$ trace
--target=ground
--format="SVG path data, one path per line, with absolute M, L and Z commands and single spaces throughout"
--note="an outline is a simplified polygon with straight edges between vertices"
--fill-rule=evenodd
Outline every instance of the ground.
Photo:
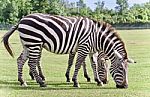
M 15 54 L 15 58 L 11 58 L 10 56 L 4 47 L 2 43 L 0 43 L 0 97 L 72 97 L 126 97 L 150 97 L 150 30 L 118 30 L 118 32 L 125 43 L 128 54 L 129 57 L 133 59 L 138 63 L 134 64 L 129 64 L 129 72 L 128 77 L 129 81 L 129 85 L 128 89 L 117 89 L 115 88 L 115 84 L 110 75 L 109 79 L 109 83 L 103 87 L 97 86 L 93 79 L 93 75 L 89 60 L 87 57 L 87 66 L 88 72 L 92 80 L 91 82 L 86 82 L 86 80 L 83 76 L 83 71 L 81 68 L 80 70 L 78 78 L 81 87 L 80 88 L 76 88 L 72 87 L 74 83 L 66 83 L 65 74 L 66 69 L 67 67 L 67 63 L 68 55 L 59 55 L 53 54 L 44 50 L 43 52 L 41 61 L 44 74 L 46 78 L 47 87 L 45 88 L 40 88 L 38 84 L 34 81 L 29 78 L 28 71 L 29 69 L 27 64 L 25 64 L 23 74 L 25 80 L 27 81 L 28 87 L 21 87 L 18 82 L 17 79 L 17 67 L 16 60 L 20 53 L 22 49 L 22 47 L 20 43 L 19 37 L 17 32 L 12 35 L 10 39 L 10 43 L 12 47 Z M 2 37 L 6 31 L 1 31 L 0 33 L 0 37 Z M 73 67 L 71 71 L 71 77 L 72 77 L 74 66 Z

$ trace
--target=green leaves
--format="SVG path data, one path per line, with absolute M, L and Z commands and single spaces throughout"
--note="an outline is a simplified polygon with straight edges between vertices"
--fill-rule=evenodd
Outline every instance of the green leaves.
M 104 21 L 108 22 L 112 24 L 119 23 L 132 23 L 141 22 L 143 23 L 150 22 L 150 2 L 148 2 L 144 4 L 136 4 L 131 7 L 129 7 L 128 2 L 128 0 L 116 0 L 117 7 L 116 5 L 115 9 L 107 9 L 109 8 L 105 7 L 105 3 L 103 0 L 99 0 L 93 4 L 95 4 L 95 9 L 93 10 L 87 6 L 84 0 L 78 0 L 78 2 L 69 2 L 69 0 L 0 0 L 0 23 L 10 24 L 14 24 L 15 23 L 23 17 L 29 14 L 34 13 L 46 13 L 55 15 L 72 16 L 82 16 L 89 17 L 96 20 L 100 21 Z

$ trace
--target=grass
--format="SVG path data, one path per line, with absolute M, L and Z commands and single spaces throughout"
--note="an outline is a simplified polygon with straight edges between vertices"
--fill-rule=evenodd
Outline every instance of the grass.
M 87 66 L 88 72 L 92 80 L 92 82 L 88 83 L 83 76 L 83 71 L 84 70 L 80 69 L 78 79 L 81 87 L 77 89 L 72 87 L 74 83 L 67 83 L 65 82 L 66 80 L 64 75 L 67 67 L 67 63 L 68 55 L 58 55 L 50 53 L 45 50 L 43 51 L 42 58 L 42 66 L 46 79 L 47 87 L 45 88 L 40 88 L 38 84 L 34 81 L 29 78 L 28 71 L 29 69 L 26 63 L 24 67 L 23 75 L 25 80 L 27 81 L 28 87 L 21 87 L 18 82 L 17 79 L 17 69 L 16 60 L 22 50 L 22 45 L 21 47 L 20 41 L 18 37 L 18 33 L 14 33 L 10 38 L 10 42 L 15 54 L 15 58 L 11 58 L 5 49 L 2 43 L 0 45 L 0 97 L 72 97 L 125 97 L 150 97 L 150 71 L 149 73 L 150 67 L 150 30 L 120 30 L 118 31 L 122 39 L 125 41 L 128 54 L 131 58 L 137 61 L 137 63 L 135 64 L 130 64 L 129 67 L 129 73 L 128 77 L 129 81 L 129 88 L 127 89 L 117 89 L 115 88 L 115 84 L 110 75 L 109 80 L 109 84 L 108 84 L 103 87 L 97 86 L 93 79 L 93 75 L 89 60 L 87 57 Z M 6 31 L 1 31 L 0 33 L 0 37 L 2 37 Z M 71 76 L 73 74 L 74 66 L 73 67 L 71 72 Z

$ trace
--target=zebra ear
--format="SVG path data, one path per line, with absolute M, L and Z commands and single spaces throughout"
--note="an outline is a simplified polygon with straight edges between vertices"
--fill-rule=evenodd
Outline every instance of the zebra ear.
M 137 62 L 132 59 L 128 58 L 127 61 L 129 63 L 135 63 Z
M 121 54 L 119 54 L 117 50 L 114 50 L 115 55 L 116 55 L 121 59 L 122 58 Z

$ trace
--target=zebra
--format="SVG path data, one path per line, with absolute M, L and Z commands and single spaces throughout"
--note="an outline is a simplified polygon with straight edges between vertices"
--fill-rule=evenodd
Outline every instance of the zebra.
M 38 83 L 39 83 L 41 87 L 45 87 L 46 85 L 45 83 L 38 74 L 36 69 L 36 65 L 40 61 L 41 53 L 42 49 L 44 48 L 49 51 L 58 54 L 68 54 L 73 52 L 77 52 L 78 53 L 74 72 L 72 79 L 74 88 L 75 87 L 79 87 L 78 81 L 77 78 L 78 72 L 81 66 L 81 64 L 85 59 L 88 53 L 90 57 L 93 57 L 92 62 L 92 66 L 94 70 L 94 77 L 97 78 L 97 83 L 98 81 L 101 86 L 103 84 L 99 78 L 98 80 L 97 68 L 96 69 L 97 60 L 96 56 L 99 56 L 95 53 L 98 52 L 102 51 L 108 56 L 111 61 L 111 64 L 110 71 L 114 80 L 116 83 L 116 87 L 119 88 L 126 88 L 128 85 L 127 71 L 128 69 L 128 60 L 130 63 L 130 59 L 128 59 L 127 54 L 124 43 L 121 39 L 117 34 L 114 29 L 110 24 L 104 22 L 100 22 L 84 17 L 68 17 L 53 15 L 37 13 L 36 14 L 32 14 L 28 15 L 21 19 L 14 29 L 12 29 L 7 33 L 4 35 L 3 39 L 4 45 L 12 57 L 13 55 L 12 51 L 10 48 L 8 41 L 9 38 L 14 31 L 18 29 L 21 42 L 22 42 L 23 48 L 24 49 L 22 53 L 18 58 L 17 60 L 18 68 L 18 80 L 21 84 L 25 84 L 20 73 L 20 65 L 24 64 L 24 60 L 28 58 L 29 59 L 28 63 L 33 74 L 37 82 Z

